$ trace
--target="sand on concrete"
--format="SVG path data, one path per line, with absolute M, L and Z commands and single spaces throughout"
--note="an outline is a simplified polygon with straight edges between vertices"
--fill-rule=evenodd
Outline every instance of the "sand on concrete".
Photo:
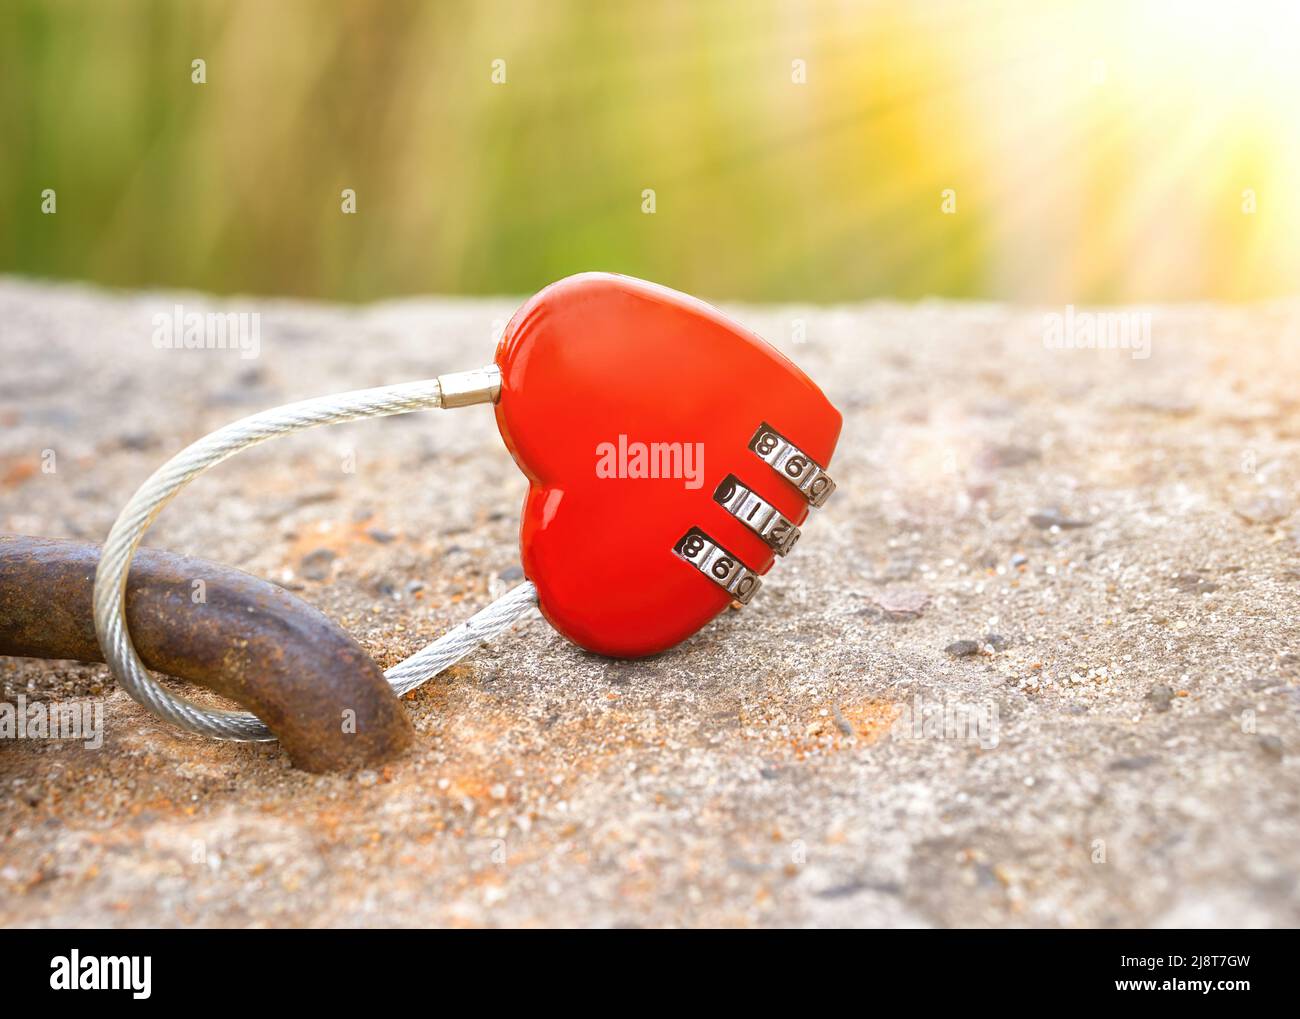
M 99 701 L 107 730 L 99 750 L 68 741 L 0 739 L 0 921 L 7 925 L 963 925 L 1104 926 L 1295 925 L 1300 922 L 1300 303 L 1129 309 L 1150 315 L 1151 355 L 1046 346 L 1044 308 L 928 302 L 837 307 L 735 307 L 727 310 L 793 356 L 845 413 L 844 435 L 831 471 L 840 489 L 747 609 L 729 612 L 681 647 L 646 662 L 605 661 L 572 647 L 536 616 L 408 698 L 419 736 L 416 752 L 385 769 L 329 778 L 294 772 L 276 746 L 216 743 L 160 723 L 118 690 L 102 666 L 0 659 L 3 699 Z M 516 300 L 404 300 L 360 308 L 172 293 L 121 293 L 0 279 L 0 530 L 100 540 L 137 484 L 187 442 L 240 415 L 294 399 L 484 365 Z M 221 560 L 286 585 L 342 623 L 387 667 L 518 581 L 517 519 L 525 486 L 484 407 L 321 429 L 253 450 L 201 479 L 161 516 L 149 544 Z M 184 310 L 259 313 L 260 355 L 154 347 L 154 315 Z

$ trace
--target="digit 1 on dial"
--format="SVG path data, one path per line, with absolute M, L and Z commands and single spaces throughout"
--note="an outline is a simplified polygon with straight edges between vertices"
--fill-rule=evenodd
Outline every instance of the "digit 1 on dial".
M 772 505 L 741 483 L 735 475 L 728 475 L 714 492 L 714 499 L 747 527 L 754 532 L 779 555 L 784 556 L 788 553 L 800 536 L 799 528 L 786 518 Z
M 727 591 L 739 602 L 746 605 L 761 585 L 761 579 L 750 570 L 734 555 L 718 544 L 698 527 L 692 527 L 673 547 L 674 553 Z

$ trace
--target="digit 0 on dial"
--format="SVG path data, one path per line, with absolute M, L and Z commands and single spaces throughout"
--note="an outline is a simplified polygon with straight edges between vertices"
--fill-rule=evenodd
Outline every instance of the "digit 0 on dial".
M 761 579 L 750 570 L 734 555 L 719 545 L 699 528 L 693 527 L 674 545 L 673 552 L 730 593 L 739 602 L 746 605 L 761 585 Z
M 786 518 L 773 506 L 741 483 L 735 475 L 728 475 L 715 491 L 714 499 L 742 523 L 754 532 L 779 555 L 784 556 L 788 553 L 800 536 L 799 528 Z
M 763 422 L 750 441 L 749 448 L 804 494 L 810 505 L 817 507 L 822 506 L 836 487 L 824 469 L 768 424 Z

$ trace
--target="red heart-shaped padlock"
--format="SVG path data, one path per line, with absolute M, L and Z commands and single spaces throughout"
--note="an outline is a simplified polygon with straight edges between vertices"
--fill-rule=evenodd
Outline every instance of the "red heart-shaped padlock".
M 824 472 L 837 442 L 842 418 L 815 384 L 780 353 L 703 302 L 660 286 L 613 274 L 589 273 L 563 279 L 535 295 L 510 321 L 496 355 L 502 390 L 495 410 L 501 434 L 530 483 L 522 514 L 521 547 L 524 573 L 536 585 L 541 612 L 560 632 L 589 651 L 631 658 L 661 651 L 690 636 L 736 599 L 747 602 L 778 553 L 789 551 L 811 504 L 819 505 L 834 487 Z

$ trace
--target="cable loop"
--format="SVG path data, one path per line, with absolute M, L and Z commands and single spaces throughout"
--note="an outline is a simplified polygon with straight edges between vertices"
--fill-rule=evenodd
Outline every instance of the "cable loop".
M 242 418 L 196 441 L 159 468 L 133 495 L 111 528 L 95 575 L 94 614 L 97 636 L 112 674 L 132 698 L 156 714 L 191 731 L 225 740 L 270 741 L 275 738 L 260 719 L 248 712 L 210 710 L 168 692 L 152 678 L 132 642 L 125 616 L 125 591 L 131 560 L 145 532 L 164 507 L 193 479 L 242 450 L 264 441 L 317 426 L 443 407 L 443 387 L 438 378 L 337 394 L 285 405 Z M 536 605 L 536 589 L 526 581 L 384 674 L 399 695 L 410 691 L 509 627 L 523 612 Z M 492 389 L 494 367 L 446 377 L 449 381 L 477 375 L 473 382 L 481 387 L 477 400 L 460 397 L 454 406 L 495 399 Z M 462 387 L 473 395 L 472 386 Z

